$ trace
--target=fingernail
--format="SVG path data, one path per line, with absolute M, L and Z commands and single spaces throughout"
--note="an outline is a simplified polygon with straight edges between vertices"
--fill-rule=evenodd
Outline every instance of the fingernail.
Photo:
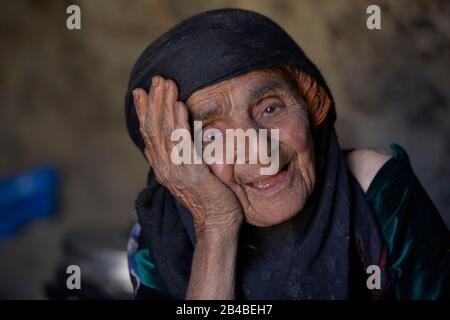
M 137 91 L 136 90 L 136 89 L 132 91 L 132 94 L 133 98 L 135 101 L 139 101 L 139 95 Z
M 158 86 L 159 84 L 159 77 L 155 76 L 152 78 L 152 85 L 154 86 Z

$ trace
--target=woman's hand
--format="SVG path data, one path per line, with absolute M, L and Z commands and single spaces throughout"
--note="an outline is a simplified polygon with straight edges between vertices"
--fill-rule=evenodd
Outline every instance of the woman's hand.
M 183 128 L 190 132 L 187 106 L 178 100 L 178 89 L 174 81 L 165 79 L 160 76 L 154 76 L 148 95 L 144 89 L 139 88 L 132 91 L 137 114 L 139 119 L 141 133 L 145 142 L 145 154 L 155 174 L 157 181 L 168 189 L 174 197 L 182 203 L 192 214 L 197 235 L 218 236 L 237 232 L 243 219 L 242 207 L 234 193 L 213 174 L 205 163 L 199 164 L 174 164 L 171 159 L 171 153 L 176 143 L 171 141 L 172 131 L 178 128 Z M 193 142 L 190 149 L 195 152 Z
M 156 179 L 170 191 L 192 214 L 197 235 L 188 290 L 186 295 L 186 299 L 230 299 L 234 297 L 235 270 L 239 228 L 243 219 L 242 207 L 233 192 L 211 173 L 205 163 L 199 164 L 174 164 L 171 159 L 171 154 L 174 144 L 171 140 L 172 131 L 181 127 L 191 133 L 188 121 L 188 111 L 185 105 L 178 100 L 178 90 L 175 83 L 156 75 L 152 80 L 152 84 L 148 96 L 145 90 L 138 88 L 133 91 L 133 97 L 140 125 L 140 130 L 145 142 L 145 154 L 155 174 Z M 195 152 L 191 137 L 191 151 Z

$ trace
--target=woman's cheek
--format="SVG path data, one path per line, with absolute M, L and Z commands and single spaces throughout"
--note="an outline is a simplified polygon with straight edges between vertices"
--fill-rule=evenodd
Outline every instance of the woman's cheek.
M 306 125 L 299 121 L 286 121 L 280 128 L 280 142 L 292 149 L 297 153 L 301 153 L 311 148 L 311 140 L 308 134 L 307 127 Z

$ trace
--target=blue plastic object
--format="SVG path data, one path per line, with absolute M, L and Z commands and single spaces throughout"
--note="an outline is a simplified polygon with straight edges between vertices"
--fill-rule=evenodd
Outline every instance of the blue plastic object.
M 57 197 L 58 175 L 55 169 L 51 167 L 45 166 L 31 171 L 25 172 L 19 175 L 0 180 L 0 240 L 5 238 L 15 233 L 19 228 L 32 220 L 53 215 L 57 209 Z

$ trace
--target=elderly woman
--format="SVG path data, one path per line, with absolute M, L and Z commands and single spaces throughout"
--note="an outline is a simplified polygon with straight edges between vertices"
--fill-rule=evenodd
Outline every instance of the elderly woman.
M 341 151 L 334 128 L 336 116 L 332 96 L 321 74 L 293 40 L 274 22 L 256 13 L 237 9 L 208 11 L 181 22 L 150 45 L 139 58 L 132 71 L 126 98 L 126 115 L 129 134 L 149 162 L 148 186 L 139 194 L 136 205 L 139 222 L 133 230 L 129 248 L 129 265 L 137 298 L 236 299 L 338 299 L 361 298 L 431 299 L 448 296 L 450 239 L 448 229 L 412 171 L 406 152 L 397 145 L 391 145 L 391 152 L 366 149 Z M 221 132 L 230 129 L 278 129 L 279 169 L 271 175 L 261 175 L 262 163 L 175 163 L 171 157 L 175 144 L 171 135 L 177 128 L 192 131 L 194 120 L 201 121 L 203 130 L 213 128 Z

